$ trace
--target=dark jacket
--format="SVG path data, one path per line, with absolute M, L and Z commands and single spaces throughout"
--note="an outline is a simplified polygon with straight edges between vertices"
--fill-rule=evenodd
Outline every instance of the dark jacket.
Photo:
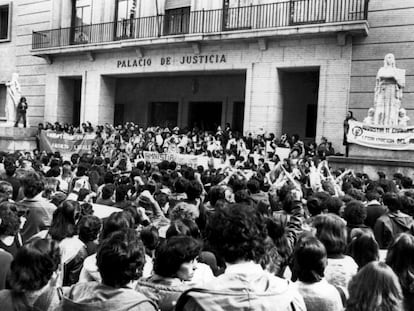
M 383 205 L 379 204 L 379 202 L 371 204 L 368 204 L 366 208 L 367 214 L 367 216 L 365 220 L 365 224 L 373 229 L 378 218 L 385 214 L 387 212 L 387 208 Z
M 387 249 L 396 235 L 406 232 L 414 234 L 414 222 L 412 217 L 399 211 L 395 212 L 390 212 L 380 217 L 376 222 L 374 229 L 374 234 L 377 241 L 381 249 Z
M 17 111 L 18 113 L 25 114 L 28 108 L 28 106 L 27 102 L 19 102 L 17 107 Z

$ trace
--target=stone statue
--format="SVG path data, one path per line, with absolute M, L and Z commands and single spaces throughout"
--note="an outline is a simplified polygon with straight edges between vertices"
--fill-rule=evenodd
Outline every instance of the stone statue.
M 393 54 L 387 54 L 384 59 L 384 66 L 379 69 L 376 79 L 375 94 L 374 107 L 375 111 L 374 118 L 374 125 L 398 126 L 399 115 L 399 111 L 401 107 L 401 102 L 403 94 L 403 89 L 405 85 L 405 70 L 397 69 L 395 63 L 395 59 Z
M 408 125 L 408 121 L 411 119 L 406 115 L 406 110 L 404 108 L 400 108 L 399 113 L 398 125 L 400 126 L 404 126 L 404 127 Z
M 16 117 L 16 111 L 19 100 L 20 102 L 21 94 L 21 90 L 20 85 L 18 81 L 18 77 L 19 77 L 17 73 L 13 73 L 11 81 L 10 81 L 6 83 L 7 89 L 7 96 L 5 110 L 7 123 L 10 124 L 14 124 Z

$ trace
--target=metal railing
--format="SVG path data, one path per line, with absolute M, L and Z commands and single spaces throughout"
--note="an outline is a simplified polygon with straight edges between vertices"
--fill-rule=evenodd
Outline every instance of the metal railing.
M 86 25 L 33 32 L 32 41 L 33 50 L 39 49 L 75 45 L 93 44 L 123 40 L 161 37 L 175 35 L 216 33 L 228 31 L 276 28 L 299 25 L 333 23 L 367 20 L 369 0 L 291 0 L 287 1 L 260 5 L 254 5 L 224 9 L 193 11 L 187 13 L 162 15 L 129 19 L 113 22 Z

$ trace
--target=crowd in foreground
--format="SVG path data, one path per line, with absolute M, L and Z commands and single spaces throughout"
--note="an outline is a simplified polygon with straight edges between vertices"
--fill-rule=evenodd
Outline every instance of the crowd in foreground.
M 387 176 L 380 172 L 377 181 L 349 170 L 333 171 L 326 160 L 316 154 L 308 154 L 292 146 L 291 158 L 280 161 L 265 154 L 256 161 L 232 148 L 224 148 L 223 162 L 217 167 L 191 167 L 166 161 L 155 164 L 147 163 L 125 145 L 126 140 L 120 136 L 121 129 L 106 137 L 100 149 L 64 160 L 59 153 L 47 154 L 43 152 L 2 154 L 0 166 L 0 288 L 1 310 L 251 310 L 385 311 L 414 309 L 414 194 L 413 179 L 399 174 Z M 111 154 L 105 154 L 103 146 L 109 141 L 114 149 Z M 105 217 L 96 212 L 98 208 L 115 210 Z M 275 160 L 271 166 L 265 158 Z

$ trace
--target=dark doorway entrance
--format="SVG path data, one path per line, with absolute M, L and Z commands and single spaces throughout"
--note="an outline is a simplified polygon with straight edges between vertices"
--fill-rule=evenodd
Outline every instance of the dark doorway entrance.
M 152 102 L 150 109 L 150 126 L 157 126 L 173 128 L 173 127 L 177 126 L 178 112 L 178 102 Z
M 58 90 L 58 96 L 57 107 L 58 117 L 56 121 L 72 124 L 79 127 L 80 121 L 81 110 L 82 90 L 82 77 L 62 77 L 59 79 Z
M 317 109 L 319 85 L 319 69 L 304 69 L 300 70 L 285 70 L 279 71 L 280 81 L 282 93 L 283 105 L 283 114 L 282 129 L 283 133 L 293 134 L 297 134 L 304 138 L 314 139 L 316 135 L 317 117 Z
M 244 101 L 242 102 L 234 102 L 233 109 L 233 118 L 232 127 L 233 131 L 240 132 L 238 133 L 243 133 L 244 113 L 245 105 Z
M 188 123 L 192 129 L 196 127 L 202 130 L 212 131 L 216 131 L 218 126 L 221 125 L 222 107 L 222 102 L 190 102 L 189 105 Z
M 74 93 L 73 106 L 73 110 L 72 123 L 76 126 L 80 126 L 81 104 L 82 84 L 82 80 L 80 79 L 75 79 L 74 81 L 73 79 L 74 87 Z

